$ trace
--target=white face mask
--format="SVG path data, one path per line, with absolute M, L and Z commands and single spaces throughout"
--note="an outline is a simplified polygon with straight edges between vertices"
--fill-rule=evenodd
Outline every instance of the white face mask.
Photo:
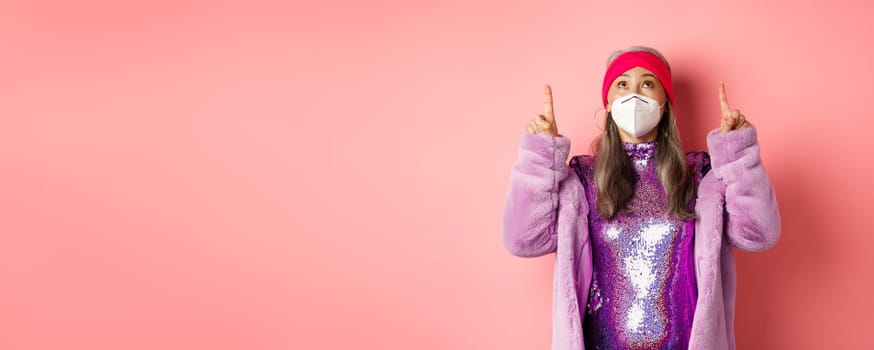
M 630 94 L 615 98 L 611 105 L 611 115 L 618 127 L 637 138 L 647 134 L 657 126 L 660 120 L 660 104 L 655 100 L 646 96 L 635 94 Z

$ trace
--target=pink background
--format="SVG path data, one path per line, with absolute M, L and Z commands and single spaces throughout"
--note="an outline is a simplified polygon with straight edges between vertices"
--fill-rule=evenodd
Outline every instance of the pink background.
M 682 136 L 688 150 L 704 149 L 704 134 L 719 124 L 718 81 L 726 82 L 728 99 L 758 127 L 763 160 L 778 194 L 784 228 L 781 242 L 768 253 L 737 253 L 739 279 L 736 333 L 740 349 L 873 348 L 869 319 L 874 311 L 872 211 L 872 123 L 874 6 L 862 2 L 665 1 L 334 1 L 288 2 L 66 1 L 5 1 L 0 12 L 0 342 L 1 349 L 547 349 L 551 335 L 552 256 L 528 260 L 512 256 L 502 247 L 500 220 L 520 134 L 529 119 L 543 110 L 542 84 L 552 83 L 559 130 L 573 139 L 573 154 L 588 153 L 606 57 L 614 50 L 636 44 L 655 46 L 667 56 L 674 69 Z

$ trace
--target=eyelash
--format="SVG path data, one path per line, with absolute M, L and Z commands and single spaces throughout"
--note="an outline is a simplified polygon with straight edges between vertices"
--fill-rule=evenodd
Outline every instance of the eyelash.
M 624 81 L 621 81 L 617 83 L 618 88 L 619 87 L 626 87 L 624 86 L 628 84 Z M 654 83 L 651 81 L 645 81 L 644 84 L 649 84 L 649 86 L 644 86 L 647 87 L 654 87 Z

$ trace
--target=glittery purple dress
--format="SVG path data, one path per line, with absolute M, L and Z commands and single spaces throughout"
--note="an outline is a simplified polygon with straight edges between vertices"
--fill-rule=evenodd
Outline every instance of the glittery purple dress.
M 656 142 L 640 143 L 624 143 L 624 147 L 638 173 L 635 195 L 629 204 L 627 212 L 622 212 L 611 220 L 601 219 L 596 209 L 596 189 L 594 181 L 594 160 L 588 156 L 578 156 L 570 163 L 584 185 L 590 212 L 588 217 L 593 266 L 592 284 L 587 296 L 582 290 L 579 300 L 586 301 L 583 328 L 587 349 L 687 349 L 697 298 L 693 253 L 694 220 L 680 220 L 667 211 L 667 196 L 657 176 L 655 156 Z M 703 152 L 687 153 L 687 160 L 695 174 L 696 186 L 709 167 L 709 157 Z

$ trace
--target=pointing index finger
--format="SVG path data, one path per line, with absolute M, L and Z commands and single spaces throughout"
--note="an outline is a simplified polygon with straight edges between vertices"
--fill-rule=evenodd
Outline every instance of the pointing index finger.
M 545 87 L 545 117 L 549 120 L 554 120 L 553 99 L 551 87 L 547 84 Z
M 731 112 L 726 96 L 724 83 L 720 83 L 719 94 L 721 108 L 724 115 L 728 115 L 732 113 Z

